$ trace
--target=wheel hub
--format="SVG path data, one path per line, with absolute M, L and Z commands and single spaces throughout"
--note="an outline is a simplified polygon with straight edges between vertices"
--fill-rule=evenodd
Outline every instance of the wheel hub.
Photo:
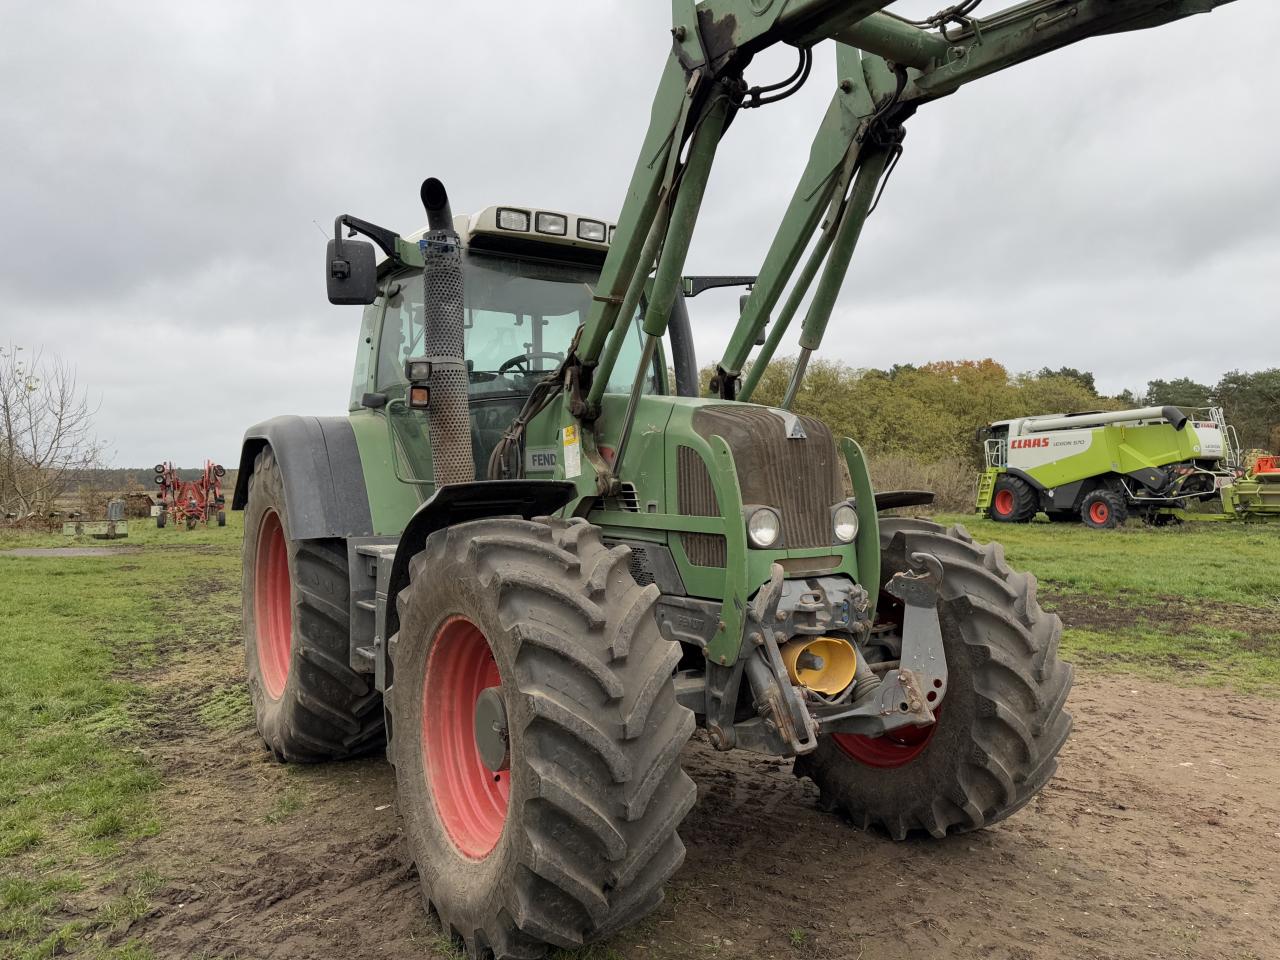
M 509 769 L 509 736 L 505 706 L 497 687 L 483 689 L 476 700 L 474 721 L 476 746 L 482 762 L 491 771 L 496 773 Z

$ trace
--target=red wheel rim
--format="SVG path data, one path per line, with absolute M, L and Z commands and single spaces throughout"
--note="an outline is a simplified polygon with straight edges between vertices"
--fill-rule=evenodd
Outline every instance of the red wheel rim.
M 1005 489 L 996 492 L 995 497 L 994 504 L 996 512 L 1002 516 L 1008 516 L 1013 513 L 1015 505 L 1015 499 L 1012 491 Z
M 908 726 L 877 737 L 852 734 L 832 734 L 832 739 L 845 754 L 856 761 L 870 767 L 885 769 L 901 767 L 915 760 L 925 749 L 933 737 L 938 724 L 934 723 L 924 727 Z M 934 708 L 935 718 L 941 713 L 941 706 Z
M 284 689 L 289 671 L 292 635 L 292 599 L 287 550 L 282 523 L 276 511 L 269 510 L 264 514 L 259 531 L 256 549 L 254 591 L 254 618 L 256 630 L 256 646 L 263 684 L 270 699 L 279 699 Z
M 475 741 L 475 707 L 482 690 L 500 686 L 501 680 L 496 662 L 485 636 L 470 620 L 454 615 L 441 626 L 432 645 L 423 684 L 422 739 L 425 779 L 443 826 L 459 853 L 470 859 L 483 859 L 496 847 L 507 818 L 510 771 L 493 772 L 484 764 Z
M 1090 507 L 1090 517 L 1093 522 L 1100 525 L 1108 522 L 1110 515 L 1110 511 L 1108 505 L 1103 501 L 1099 500 L 1094 502 Z

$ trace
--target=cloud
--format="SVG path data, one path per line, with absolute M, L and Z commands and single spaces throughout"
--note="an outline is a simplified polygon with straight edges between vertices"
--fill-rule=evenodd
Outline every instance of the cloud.
M 38 344 L 74 363 L 100 402 L 99 426 L 120 464 L 235 459 L 243 427 L 278 412 L 339 413 L 346 408 L 359 309 L 329 307 L 321 285 L 322 233 L 345 211 L 407 231 L 421 223 L 416 184 L 429 173 L 445 179 L 459 211 L 512 201 L 614 217 L 638 151 L 668 40 L 665 8 L 619 1 L 550 6 L 511 2 L 474 5 L 225 4 L 202 8 L 159 4 L 27 5 L 9 11 L 0 63 L 0 126 L 7 142 L 0 158 L 0 340 Z M 822 352 L 858 366 L 989 355 L 1015 369 L 1068 365 L 1095 370 L 1108 390 L 1182 374 L 1209 381 L 1228 368 L 1279 365 L 1280 133 L 1273 122 L 1280 82 L 1262 66 L 1280 20 L 1272 5 L 1235 4 L 1158 30 L 1096 39 L 986 80 L 921 110 L 908 124 L 907 151 L 861 243 Z M 690 272 L 752 272 L 758 268 L 805 160 L 834 78 L 831 53 L 820 49 L 812 79 L 798 97 L 739 117 L 724 142 L 688 262 Z M 701 360 L 717 359 L 736 313 L 737 291 L 705 294 L 692 304 Z M 795 54 L 779 49 L 752 64 L 753 83 L 788 74 Z

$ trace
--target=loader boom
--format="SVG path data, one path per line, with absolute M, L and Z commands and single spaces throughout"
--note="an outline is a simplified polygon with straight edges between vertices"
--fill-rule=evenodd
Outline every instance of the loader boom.
M 981 0 L 967 0 L 916 23 L 881 11 L 888 2 L 815 0 L 791 3 L 745 3 L 740 0 L 673 0 L 673 47 L 655 96 L 649 129 L 633 173 L 593 305 L 572 360 L 578 382 L 589 389 L 574 411 L 588 428 L 598 414 L 600 398 L 617 352 L 605 349 L 612 331 L 630 318 L 621 308 L 635 305 L 657 260 L 643 330 L 650 339 L 662 337 L 719 140 L 738 111 L 772 101 L 747 87 L 742 73 L 756 52 L 783 42 L 805 50 L 826 38 L 838 40 L 838 87 L 811 149 L 810 159 L 718 368 L 712 389 L 720 398 L 733 399 L 746 360 L 826 212 L 818 245 L 756 364 L 766 365 L 820 266 L 823 272 L 803 326 L 800 359 L 787 395 L 794 397 L 808 357 L 818 348 L 874 196 L 901 145 L 903 123 L 919 105 L 954 92 L 964 84 L 1092 36 L 1152 27 L 1214 8 L 1232 0 L 1029 0 L 980 19 L 971 15 Z M 749 399 L 754 379 L 741 394 Z

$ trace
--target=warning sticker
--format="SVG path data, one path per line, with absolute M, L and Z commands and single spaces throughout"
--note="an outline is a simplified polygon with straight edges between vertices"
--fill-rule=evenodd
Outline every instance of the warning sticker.
M 581 473 L 581 461 L 579 440 L 576 426 L 564 426 L 563 433 L 563 458 L 564 478 L 569 479 L 577 478 Z

